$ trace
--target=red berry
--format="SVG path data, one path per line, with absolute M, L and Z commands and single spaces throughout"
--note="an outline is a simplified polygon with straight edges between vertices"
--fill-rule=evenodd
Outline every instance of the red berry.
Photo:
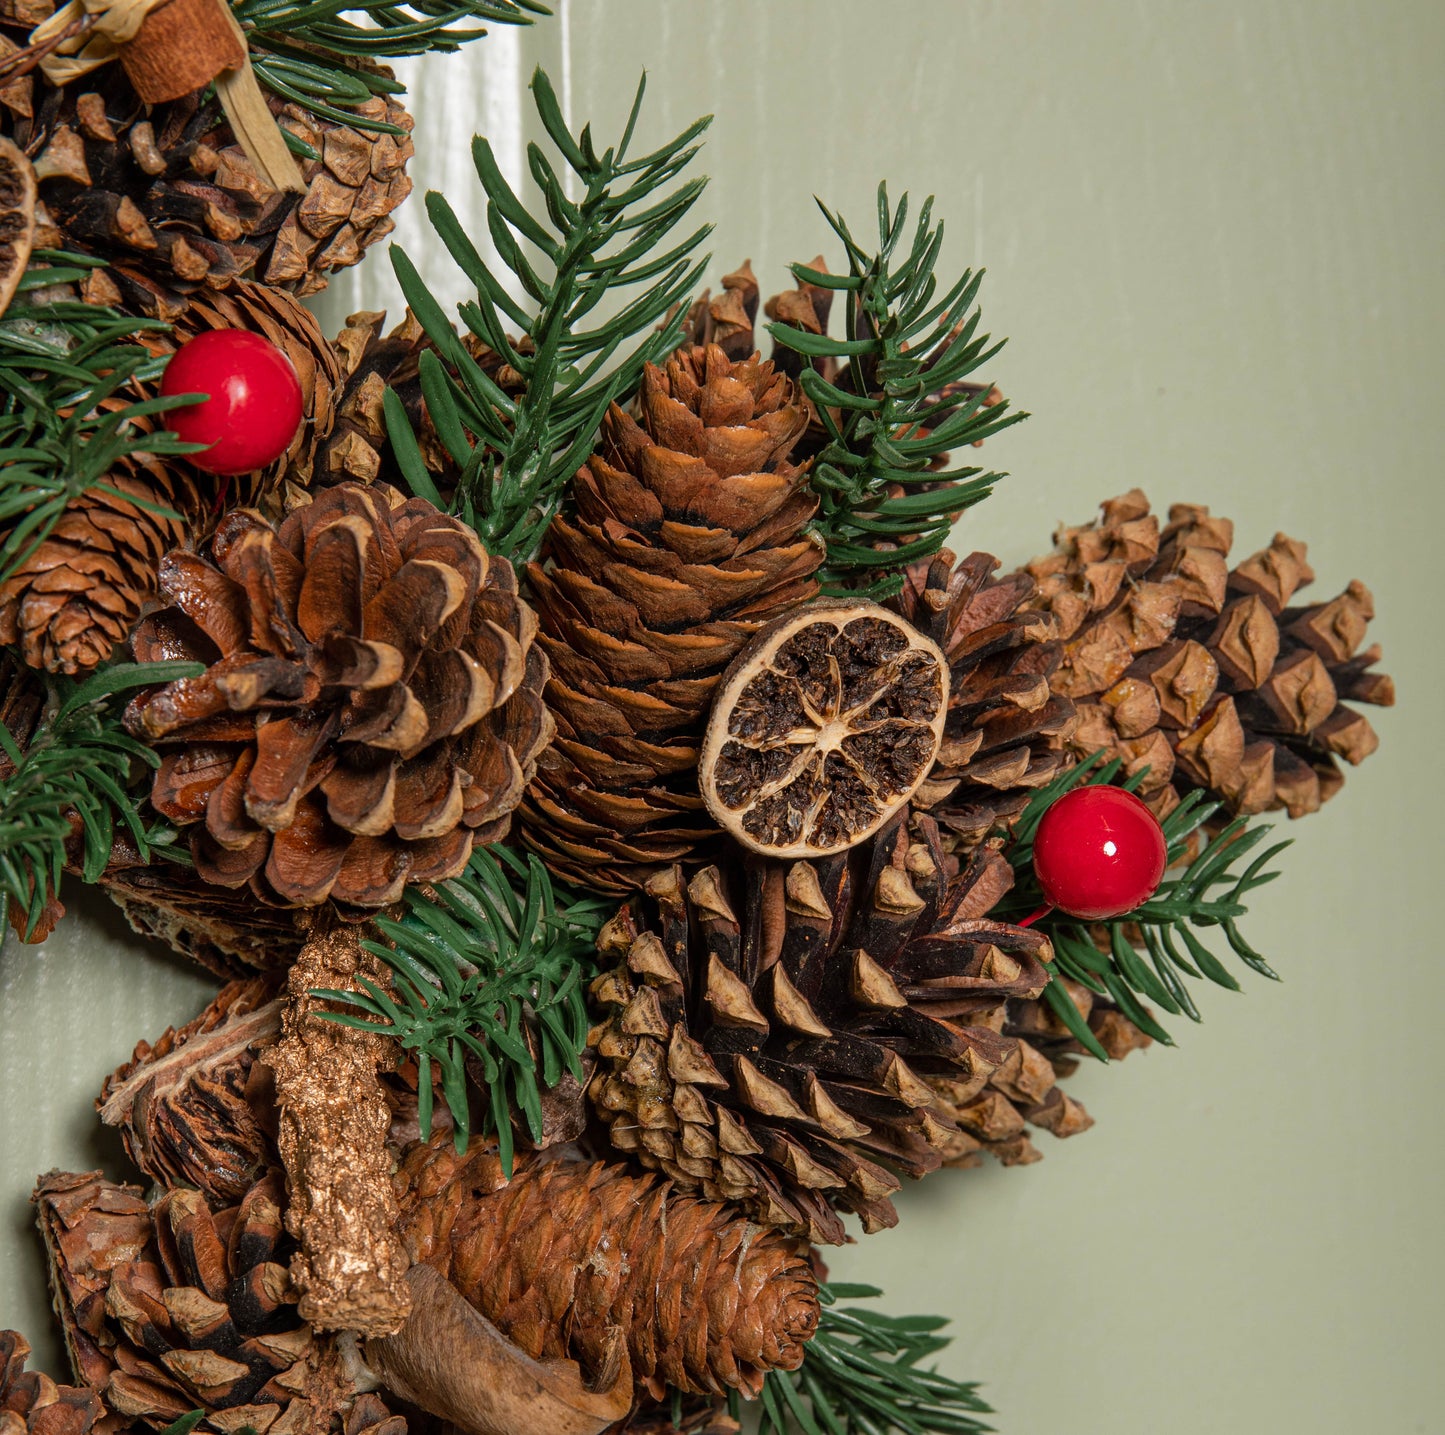
M 184 344 L 170 360 L 160 385 L 163 397 L 199 393 L 210 395 L 204 402 L 167 411 L 165 422 L 183 441 L 209 444 L 209 449 L 188 455 L 190 463 L 217 475 L 245 474 L 265 467 L 287 452 L 303 416 L 303 396 L 296 372 L 287 357 L 267 339 L 250 331 L 228 330 L 205 331 Z
M 1141 799 L 1124 789 L 1103 784 L 1077 787 L 1053 803 L 1044 815 L 1036 832 L 1033 855 L 1034 868 L 1046 901 L 1067 914 L 1090 921 L 1111 919 L 1137 908 L 1157 891 L 1167 863 L 1167 845 L 1158 820 Z

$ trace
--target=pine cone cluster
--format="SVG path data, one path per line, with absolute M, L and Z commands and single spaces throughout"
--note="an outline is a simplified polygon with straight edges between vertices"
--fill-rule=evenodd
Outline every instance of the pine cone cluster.
M 534 1358 L 565 1356 L 595 1370 L 615 1329 L 624 1330 L 635 1381 L 657 1400 L 668 1392 L 721 1393 L 734 1388 L 756 1397 L 767 1371 L 796 1369 L 820 1316 L 815 1279 L 805 1253 L 776 1233 L 762 1233 L 727 1207 L 677 1194 L 656 1177 L 632 1175 L 618 1164 L 526 1158 L 508 1182 L 494 1153 L 477 1142 L 462 1156 L 446 1138 L 413 1148 L 396 1175 L 406 1239 L 414 1260 L 434 1267 L 514 1343 Z
M 996 578 L 998 560 L 980 552 L 959 560 L 947 548 L 906 570 L 903 590 L 890 602 L 912 625 L 939 644 L 947 659 L 951 678 L 943 743 L 931 774 L 913 798 L 914 808 L 930 812 L 954 842 L 969 848 L 1021 812 L 1035 791 L 1053 778 L 1068 761 L 1059 744 L 1076 721 L 1071 699 L 1050 689 L 1050 680 L 1063 657 L 1052 616 L 1028 606 L 1037 591 L 1031 578 L 1022 572 Z
M 214 480 L 181 459 L 142 454 L 131 457 L 72 501 L 52 531 L 0 586 L 0 642 L 16 644 L 30 665 L 69 674 L 83 673 L 109 658 L 125 638 L 146 604 L 155 596 L 159 562 L 166 551 L 201 540 L 215 523 L 222 491 Z M 285 469 L 309 474 L 317 441 L 330 431 L 334 397 L 341 375 L 339 364 L 313 316 L 289 294 L 262 285 L 237 281 L 224 292 L 198 295 L 173 333 L 149 336 L 154 352 L 171 353 L 186 339 L 206 330 L 236 328 L 262 333 L 288 356 L 302 384 L 304 420 L 287 454 L 268 470 L 250 477 L 236 497 L 244 499 L 263 493 Z M 108 401 L 111 408 L 152 395 L 139 385 L 134 393 Z
M 1076 1108 L 1038 1071 L 1025 1083 L 1017 1043 L 1002 1034 L 1007 1001 L 1035 1002 L 1047 981 L 1048 942 L 1036 932 L 988 918 L 1012 880 L 1012 871 L 992 847 L 980 847 L 962 871 L 950 878 L 936 823 L 921 817 L 911 833 L 900 818 L 863 848 L 826 860 L 790 864 L 760 861 L 705 868 L 687 881 L 676 867 L 650 879 L 640 912 L 624 907 L 599 938 L 599 952 L 618 964 L 594 982 L 593 998 L 609 1015 L 591 1038 L 600 1062 L 590 1091 L 615 1147 L 710 1199 L 738 1203 L 760 1222 L 834 1244 L 846 1238 L 838 1209 L 857 1212 L 868 1231 L 892 1225 L 899 1174 L 915 1178 L 1000 1137 L 989 1102 L 1015 1103 L 1026 1119 L 1068 1135 L 1080 1123 Z
M 96 1428 L 107 1431 L 135 1427 L 157 1429 L 198 1408 L 207 1412 L 200 1430 L 235 1435 L 248 1428 L 270 1435 L 306 1435 L 328 1429 L 332 1418 L 349 1407 L 356 1396 L 334 1341 L 313 1334 L 299 1319 L 286 1266 L 291 1244 L 281 1225 L 283 1190 L 278 1176 L 269 1176 L 251 1187 L 236 1205 L 214 1212 L 196 1190 L 169 1189 L 149 1208 L 136 1188 L 109 1183 L 98 1175 L 51 1175 L 42 1179 L 35 1196 L 50 1261 L 52 1289 L 73 1366 L 86 1385 L 99 1392 L 111 1417 Z M 385 1413 L 368 1428 L 384 1428 Z
M 1065 648 L 1051 681 L 1055 691 L 1076 701 L 1081 719 L 1068 744 L 1080 756 L 1099 750 L 1123 757 L 1127 771 L 1150 769 L 1142 790 L 1162 814 L 1189 790 L 1202 787 L 1236 814 L 1285 808 L 1292 818 L 1314 811 L 1344 784 L 1338 758 L 1357 765 L 1379 742 L 1367 718 L 1348 702 L 1389 705 L 1395 696 L 1391 679 L 1370 670 L 1381 656 L 1377 645 L 1360 650 L 1374 609 L 1371 595 L 1358 581 L 1327 603 L 1291 605 L 1298 591 L 1313 580 L 1304 545 L 1279 534 L 1267 548 L 1229 568 L 1234 525 L 1198 505 L 1174 505 L 1163 531 L 1143 494 L 1135 490 L 1105 504 L 1096 523 L 1059 531 L 1054 552 L 1027 565 L 1039 585 L 1038 606 L 1054 614 Z
M 588 889 L 618 893 L 634 888 L 659 867 L 686 857 L 713 831 L 702 809 L 694 774 L 709 702 L 721 674 L 748 639 L 770 620 L 814 596 L 822 550 L 804 531 L 816 505 L 802 470 L 787 459 L 807 417 L 795 384 L 754 356 L 734 361 L 715 346 L 679 351 L 662 370 L 649 366 L 643 379 L 636 418 L 614 405 L 604 422 L 597 448 L 574 482 L 575 516 L 554 520 L 542 561 L 527 574 L 540 620 L 539 642 L 553 663 L 546 699 L 558 722 L 557 739 L 541 761 L 521 812 L 520 835 L 558 875 Z
M 509 563 L 490 560 L 469 528 L 420 499 L 405 500 L 390 487 L 344 484 L 328 490 L 275 528 L 243 509 L 227 515 L 204 557 L 180 550 L 161 563 L 161 595 L 174 604 L 141 622 L 132 641 L 139 660 L 200 660 L 207 671 L 138 697 L 126 713 L 132 730 L 166 751 L 151 792 L 156 810 L 189 830 L 197 870 L 206 881 L 225 888 L 250 887 L 265 900 L 306 907 L 328 900 L 371 909 L 396 900 L 405 883 L 438 881 L 461 872 L 475 843 L 502 836 L 552 726 L 540 698 L 548 667 Z

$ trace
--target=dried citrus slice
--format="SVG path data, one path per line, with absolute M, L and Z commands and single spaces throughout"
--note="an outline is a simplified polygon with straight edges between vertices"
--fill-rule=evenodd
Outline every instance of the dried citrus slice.
M 33 244 L 35 228 L 36 182 L 33 169 L 28 159 L 11 140 L 0 138 L 0 315 L 6 310 L 27 267 Z
M 736 658 L 719 685 L 700 757 L 699 774 L 703 798 L 716 821 L 749 848 L 776 857 L 815 857 L 849 848 L 876 832 L 912 795 L 931 768 L 939 748 L 947 709 L 949 670 L 938 646 L 895 614 L 863 600 L 812 605 L 765 627 Z

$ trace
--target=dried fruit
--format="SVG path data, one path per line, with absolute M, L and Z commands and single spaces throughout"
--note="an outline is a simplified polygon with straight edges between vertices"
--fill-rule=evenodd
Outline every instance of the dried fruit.
M 22 152 L 8 139 L 0 138 L 0 314 L 4 313 L 26 269 L 33 243 L 35 228 L 36 182 L 32 167 Z
M 903 806 L 929 773 L 939 750 L 948 706 L 949 672 L 940 647 L 896 615 L 870 602 L 846 601 L 811 606 L 775 622 L 742 651 L 723 678 L 701 752 L 698 778 L 709 810 L 719 824 L 749 848 L 776 857 L 815 857 L 850 848 L 875 833 Z

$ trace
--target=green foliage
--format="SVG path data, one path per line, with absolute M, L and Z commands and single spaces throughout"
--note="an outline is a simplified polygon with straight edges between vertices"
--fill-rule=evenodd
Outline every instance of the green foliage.
M 699 119 L 669 143 L 641 157 L 628 158 L 646 84 L 640 83 L 620 141 L 599 154 L 588 126 L 575 139 L 568 131 L 551 84 L 539 68 L 530 84 L 540 120 L 573 181 L 569 185 L 539 144 L 528 145 L 529 170 L 543 197 L 543 213 L 530 213 L 504 178 L 486 138 L 473 140 L 473 158 L 487 198 L 488 229 L 494 246 L 527 300 L 519 303 L 474 246 L 444 195 L 430 192 L 425 203 L 433 227 L 478 294 L 458 310 L 468 330 L 524 378 L 525 389 L 517 398 L 505 393 L 467 349 L 405 253 L 394 246 L 391 257 L 405 297 L 437 350 L 421 357 L 421 381 L 428 412 L 459 473 L 452 508 L 478 531 L 490 551 L 523 562 L 535 553 L 573 475 L 587 456 L 609 403 L 637 387 L 645 361 L 660 361 L 679 341 L 683 305 L 707 260 L 693 258 L 710 225 L 676 241 L 672 236 L 707 183 L 701 176 L 665 190 L 692 160 L 710 117 Z M 399 398 L 387 392 L 388 430 L 400 467 L 415 491 L 440 502 Z M 599 305 L 638 284 L 646 287 L 603 319 L 593 316 Z
M 232 0 L 232 12 L 247 37 L 255 72 L 265 88 L 317 115 L 360 128 L 403 134 L 394 124 L 357 117 L 353 110 L 376 94 L 403 94 L 405 87 L 380 68 L 378 62 L 400 57 L 452 51 L 487 32 L 468 22 L 531 25 L 534 16 L 552 13 L 540 0 L 411 0 Z M 307 147 L 296 140 L 291 147 L 306 153 Z
M 42 918 L 48 899 L 58 895 L 72 835 L 80 837 L 80 874 L 87 883 L 98 879 L 110 858 L 117 822 L 127 830 L 144 860 L 149 860 L 154 843 L 169 838 L 171 829 L 149 829 L 139 814 L 140 797 L 132 793 L 130 778 L 138 763 L 157 768 L 159 757 L 124 731 L 113 698 L 130 689 L 202 673 L 200 664 L 113 664 L 78 684 L 62 678 L 46 678 L 49 699 L 37 729 L 24 750 L 9 731 L 0 724 L 0 743 L 7 775 L 0 779 L 0 911 L 15 903 L 26 913 L 21 928 L 28 938 Z
M 125 402 L 122 395 L 130 384 L 157 381 L 166 363 L 135 342 L 139 334 L 168 327 L 160 322 L 123 315 L 110 308 L 46 296 L 48 286 L 73 283 L 103 261 L 56 251 L 37 252 L 13 302 L 0 321 L 0 582 L 11 576 L 52 530 L 69 504 L 90 488 L 116 493 L 106 477 L 125 457 L 142 452 L 163 455 L 187 454 L 204 445 L 184 444 L 167 432 L 147 432 L 135 422 L 197 400 L 188 396 Z M 142 499 L 122 494 L 127 501 L 146 507 Z
M 182 1416 L 164 1429 L 159 1435 L 189 1435 L 205 1418 L 207 1412 L 203 1409 L 198 1409 Z M 245 1435 L 244 1429 L 239 1435 Z
M 804 1363 L 796 1373 L 770 1372 L 762 1390 L 759 1435 L 900 1435 L 970 1435 L 991 1429 L 974 1417 L 992 1412 L 979 1396 L 976 1383 L 960 1382 L 918 1364 L 951 1343 L 951 1337 L 939 1333 L 949 1323 L 944 1317 L 893 1317 L 869 1309 L 839 1307 L 837 1301 L 876 1297 L 882 1292 L 873 1286 L 832 1284 L 819 1288 L 823 1309 L 818 1332 L 805 1348 Z
M 557 893 L 541 861 L 500 847 L 476 850 L 463 876 L 437 885 L 434 896 L 412 887 L 406 894 L 406 913 L 399 921 L 379 916 L 374 923 L 388 942 L 364 942 L 394 973 L 391 992 L 364 977 L 365 993 L 325 990 L 315 993 L 363 1012 L 328 1014 L 331 1021 L 392 1036 L 418 1060 L 421 1134 L 430 1135 L 433 1065 L 454 1123 L 458 1149 L 464 1149 L 470 1132 L 467 1065 L 469 1056 L 481 1067 L 487 1128 L 496 1133 L 504 1166 L 510 1174 L 513 1111 L 521 1113 L 534 1140 L 542 1135 L 541 1090 L 555 1085 L 567 1071 L 579 1079 L 589 1023 L 585 997 L 596 933 L 613 904 Z
M 1198 934 L 1216 928 L 1244 965 L 1275 981 L 1279 977 L 1245 939 L 1237 923 L 1248 912 L 1242 898 L 1280 875 L 1269 864 L 1289 843 L 1280 841 L 1245 861 L 1272 829 L 1268 824 L 1251 827 L 1239 817 L 1200 842 L 1197 853 L 1177 876 L 1168 877 L 1151 899 L 1127 915 L 1106 923 L 1086 924 L 1052 911 L 1036 923 L 1054 945 L 1056 971 L 1113 1001 L 1128 1019 L 1158 1041 L 1173 1045 L 1168 1033 L 1142 1004 L 1139 996 L 1169 1013 L 1200 1021 L 1201 1015 L 1183 978 L 1206 978 L 1232 991 L 1240 990 L 1239 983 Z M 1112 783 L 1132 791 L 1145 779 L 1144 771 L 1119 781 L 1120 760 L 1100 765 L 1096 754 L 1036 793 L 1020 818 L 1005 853 L 1016 870 L 1016 886 L 996 913 L 1006 920 L 1018 920 L 1044 903 L 1032 866 L 1033 839 L 1045 811 L 1062 793 L 1084 784 Z M 1195 790 L 1162 822 L 1171 869 L 1185 857 L 1192 835 L 1200 832 L 1222 806 Z M 1062 983 L 1051 981 L 1043 996 L 1080 1043 L 1101 1060 L 1109 1059 Z M 1138 926 L 1145 945 L 1142 954 L 1127 939 L 1129 926 Z
M 768 327 L 775 340 L 819 367 L 805 367 L 801 381 L 830 437 L 815 461 L 811 480 L 821 502 L 815 528 L 827 545 L 828 560 L 821 574 L 827 591 L 854 591 L 879 599 L 901 588 L 900 567 L 936 551 L 946 539 L 954 514 L 984 499 L 1002 475 L 967 466 L 931 471 L 929 466 L 1027 416 L 985 403 L 989 386 L 963 382 L 1003 348 L 977 332 L 980 318 L 975 303 L 983 272 L 967 271 L 942 294 L 935 271 L 944 231 L 931 223 L 932 197 L 924 202 L 909 240 L 907 194 L 892 211 L 884 185 L 878 189 L 878 251 L 870 255 L 855 241 L 845 221 L 820 204 L 824 216 L 846 247 L 848 274 L 832 275 L 794 264 L 792 271 L 799 282 L 844 292 L 845 336 L 816 335 L 778 322 Z M 830 379 L 820 370 L 837 366 Z

